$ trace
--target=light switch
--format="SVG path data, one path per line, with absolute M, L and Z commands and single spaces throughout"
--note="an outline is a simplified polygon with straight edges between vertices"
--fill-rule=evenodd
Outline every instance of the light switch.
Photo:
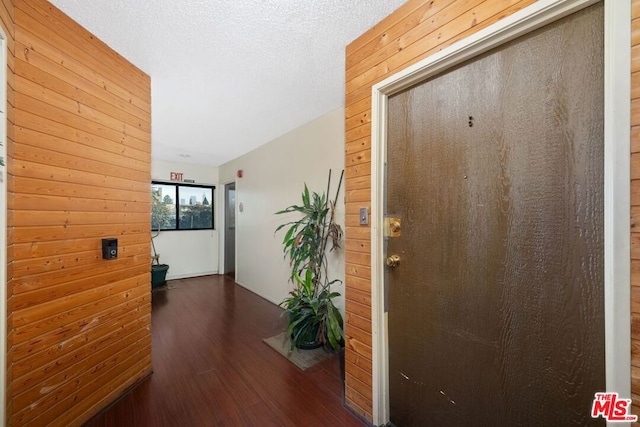
M 362 225 L 369 225 L 369 215 L 368 208 L 366 207 L 361 207 L 359 210 L 359 224 Z

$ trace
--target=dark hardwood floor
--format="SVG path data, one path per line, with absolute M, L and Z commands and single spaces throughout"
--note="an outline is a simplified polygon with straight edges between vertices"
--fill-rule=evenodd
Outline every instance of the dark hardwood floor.
M 152 340 L 153 375 L 112 406 L 89 421 L 86 426 L 358 426 L 365 425 L 343 407 L 339 357 L 335 356 L 303 371 L 261 341 L 283 330 L 285 324 L 278 307 L 234 283 L 229 277 L 221 276 L 206 277 L 171 281 L 167 290 L 154 291 L 152 306 Z

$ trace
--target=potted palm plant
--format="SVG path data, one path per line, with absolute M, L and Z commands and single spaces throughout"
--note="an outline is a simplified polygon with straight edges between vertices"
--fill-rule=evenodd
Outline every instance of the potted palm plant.
M 343 320 L 339 310 L 335 306 L 332 300 L 341 294 L 331 291 L 331 285 L 342 282 L 338 279 L 330 280 L 328 276 L 328 253 L 341 248 L 342 232 L 340 225 L 335 222 L 335 209 L 343 178 L 344 171 L 342 171 L 334 198 L 329 200 L 329 193 L 331 185 L 331 170 L 329 173 L 326 192 L 321 194 L 315 192 L 311 193 L 305 183 L 300 205 L 293 205 L 275 213 L 279 215 L 294 213 L 300 215 L 298 219 L 284 223 L 277 227 L 276 232 L 286 228 L 283 240 L 283 252 L 291 268 L 290 280 L 295 287 L 280 304 L 284 309 L 284 314 L 288 316 L 287 331 L 291 338 L 291 348 L 312 348 L 323 346 L 329 349 L 338 350 L 344 345 Z

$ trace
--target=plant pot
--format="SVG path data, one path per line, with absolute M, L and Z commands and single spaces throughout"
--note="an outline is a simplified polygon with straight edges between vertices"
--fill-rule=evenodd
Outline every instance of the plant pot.
M 296 342 L 296 348 L 303 350 L 309 350 L 318 348 L 322 346 L 322 343 L 315 338 L 306 341 Z M 309 337 L 317 337 L 320 325 L 321 324 L 315 324 Z
M 166 284 L 166 275 L 170 265 L 164 264 L 152 264 L 151 274 L 152 272 L 151 281 L 152 289 L 162 286 Z
M 297 348 L 303 350 L 309 350 L 318 348 L 322 346 L 322 343 L 317 341 L 308 341 L 310 342 L 306 342 L 300 343 L 298 344 Z

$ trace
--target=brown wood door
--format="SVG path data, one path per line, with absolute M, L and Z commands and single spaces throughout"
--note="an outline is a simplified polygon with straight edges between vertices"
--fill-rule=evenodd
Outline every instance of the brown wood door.
M 388 124 L 386 214 L 401 218 L 402 235 L 386 239 L 386 255 L 400 255 L 399 267 L 387 269 L 390 406 L 391 421 L 398 426 L 563 426 L 603 425 L 603 421 L 589 418 L 595 391 L 605 391 L 603 280 L 603 5 L 597 4 L 509 43 L 390 98 Z

